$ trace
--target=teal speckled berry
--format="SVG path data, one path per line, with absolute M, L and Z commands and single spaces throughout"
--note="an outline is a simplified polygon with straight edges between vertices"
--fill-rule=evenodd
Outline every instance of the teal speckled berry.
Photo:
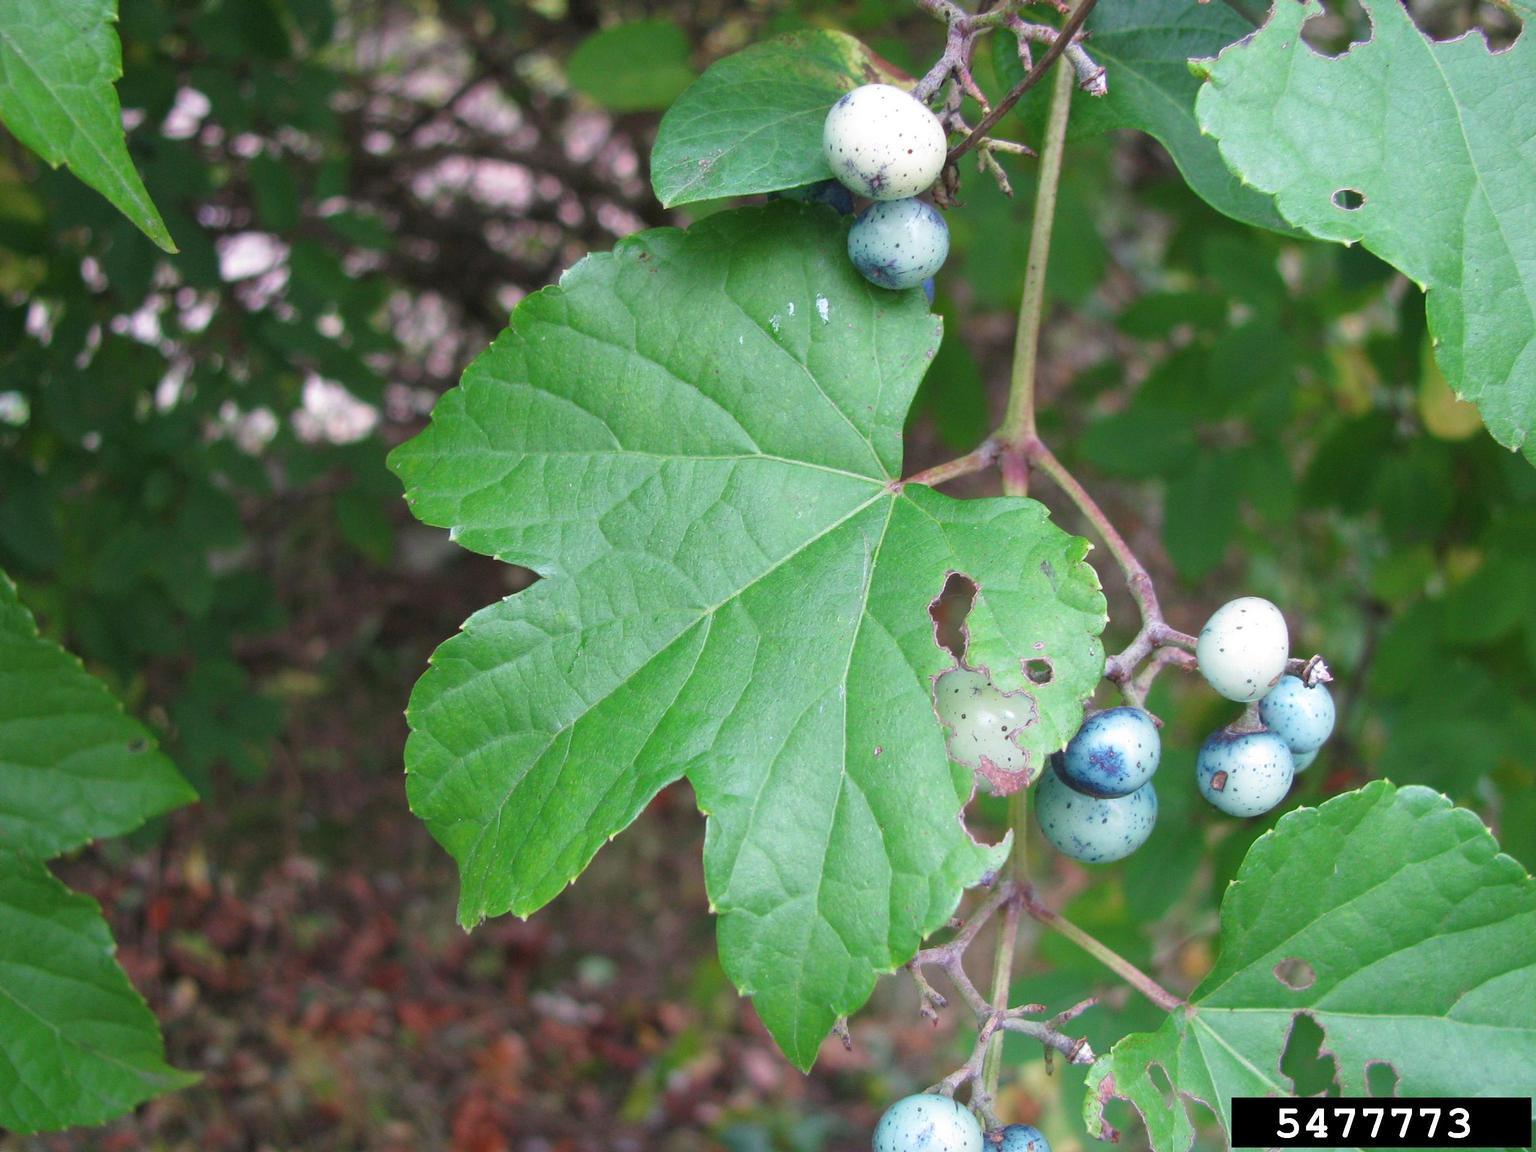
M 996 1145 L 998 1152 L 1050 1152 L 1050 1145 L 1041 1132 L 1033 1126 L 1022 1124 L 1010 1124 L 1003 1128 L 997 1138 Z
M 983 1135 L 979 1124 L 969 1110 L 950 1098 L 934 1094 L 915 1094 L 897 1101 L 881 1117 L 873 1138 L 873 1152 L 983 1152 Z
M 1318 755 L 1318 751 L 1314 750 L 1309 752 L 1299 753 L 1293 753 L 1294 772 L 1298 774 L 1307 769 L 1316 759 Z
M 1290 750 L 1279 736 L 1267 731 L 1235 733 L 1223 729 L 1211 734 L 1202 745 L 1197 756 L 1196 772 L 1198 789 L 1212 805 L 1227 814 L 1239 817 L 1253 817 L 1269 811 L 1285 798 L 1294 777 L 1294 761 Z
M 949 234 L 944 218 L 930 205 L 916 198 L 870 204 L 857 218 L 848 234 L 848 253 L 854 265 L 866 279 L 884 288 L 901 289 L 916 287 L 940 269 L 949 253 Z
M 1293 753 L 1316 752 L 1330 738 L 1335 722 L 1335 707 L 1328 689 L 1323 683 L 1308 687 L 1296 676 L 1286 675 L 1259 702 L 1260 716 L 1267 728 L 1282 738 Z
M 1157 769 L 1160 757 L 1160 736 L 1151 716 L 1141 708 L 1122 706 L 1098 712 L 1089 716 L 1067 746 L 1058 768 L 1066 781 L 1079 791 L 1098 797 L 1118 797 L 1130 794 L 1149 781 Z
M 855 194 L 875 200 L 897 200 L 915 196 L 932 186 L 942 171 L 947 151 L 947 136 L 935 113 L 909 93 L 892 85 L 870 84 L 851 90 L 832 106 L 823 125 L 823 152 L 835 178 Z
M 1085 863 L 1107 863 L 1123 859 L 1145 843 L 1155 826 L 1157 814 L 1157 798 L 1152 785 L 1148 783 L 1129 795 L 1113 798 L 1094 797 L 1077 791 L 1067 783 L 1058 770 L 1047 770 L 1035 787 L 1035 808 L 1036 820 L 1047 840 L 1065 855 Z

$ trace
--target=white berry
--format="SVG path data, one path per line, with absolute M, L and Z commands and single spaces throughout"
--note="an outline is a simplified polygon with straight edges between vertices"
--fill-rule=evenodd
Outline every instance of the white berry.
M 835 177 L 855 194 L 879 201 L 910 198 L 932 186 L 943 168 L 947 147 L 946 135 L 936 116 L 922 103 L 898 87 L 874 83 L 854 89 L 835 103 L 826 118 L 823 135 L 823 151 Z
M 1199 635 L 1196 652 L 1199 669 L 1214 690 L 1227 699 L 1240 702 L 1254 701 L 1265 695 L 1283 676 L 1289 653 L 1288 629 L 1283 615 L 1273 603 L 1259 597 L 1244 597 L 1227 602 L 1212 615 Z

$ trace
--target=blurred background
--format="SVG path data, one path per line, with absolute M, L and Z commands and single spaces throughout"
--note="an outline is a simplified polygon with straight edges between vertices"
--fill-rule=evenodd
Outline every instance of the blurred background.
M 60 864 L 60 877 L 104 903 L 128 971 L 163 1021 L 170 1059 L 204 1080 L 102 1131 L 0 1141 L 5 1152 L 41 1150 L 795 1150 L 862 1148 L 881 1109 L 959 1064 L 965 1038 L 920 1020 L 911 982 L 890 978 L 808 1079 L 785 1063 L 717 966 L 699 862 L 703 828 L 685 784 L 666 791 L 563 898 L 527 923 L 503 918 L 466 935 L 454 925 L 454 868 L 405 808 L 402 708 L 429 654 L 474 608 L 526 586 L 532 575 L 465 552 L 410 519 L 384 461 L 528 293 L 631 230 L 689 222 L 651 197 L 646 162 L 660 112 L 712 59 L 808 23 L 846 29 L 919 75 L 942 47 L 941 28 L 904 0 L 623 2 L 573 0 L 131 0 L 120 14 L 131 151 L 182 252 L 167 258 L 68 173 L 51 173 L 0 130 L 0 560 L 42 622 L 158 731 L 203 804 Z M 1421 293 L 1366 252 L 1266 235 L 1224 220 L 1189 193 L 1158 144 L 1128 135 L 1071 140 L 1052 260 L 1043 383 L 1043 434 L 1091 486 L 1158 577 L 1169 621 L 1189 631 L 1231 595 L 1263 594 L 1285 607 L 1298 653 L 1324 652 L 1336 672 L 1341 732 L 1299 783 L 1290 808 L 1381 777 L 1431 785 L 1479 811 L 1527 868 L 1536 854 L 1536 469 L 1495 446 L 1431 366 Z M 1065 912 L 1182 993 L 1210 966 L 1219 896 L 1264 823 L 1216 819 L 1188 789 L 1164 788 L 1161 827 L 1126 865 L 1090 873 L 1037 850 L 1034 871 Z M 911 417 L 911 470 L 973 448 L 1000 415 L 1027 240 L 1034 162 L 1010 160 L 1015 199 L 968 167 L 937 301 L 949 334 Z M 1058 1152 L 1082 1147 L 1081 1077 L 1018 1043 L 1002 1107 L 1043 1126 Z M 1164 776 L 1192 772 L 1193 750 L 1229 707 L 1172 671 L 1150 701 L 1166 722 Z M 1021 972 L 1019 996 L 1061 1006 L 1111 986 L 1089 958 L 1042 939 Z M 1497 45 L 1519 32 L 1501 8 L 1451 1 L 1411 6 L 1437 35 L 1484 25 Z M 1099 1049 L 1158 1015 L 1119 991 L 1077 1023 Z M 1331 1060 L 1300 1026 L 1286 1063 L 1299 1088 L 1327 1087 Z M 1334 6 L 1310 27 L 1329 52 L 1367 34 L 1357 8 Z M 1134 612 L 1109 567 L 1113 648 L 1134 630 Z M 1038 106 L 1027 99 L 1002 133 L 1037 143 Z M 1085 528 L 1043 480 L 1037 492 L 1074 532 Z

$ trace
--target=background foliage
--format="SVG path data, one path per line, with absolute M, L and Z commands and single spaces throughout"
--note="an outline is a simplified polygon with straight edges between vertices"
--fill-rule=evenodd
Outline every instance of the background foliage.
M 660 109 L 713 59 L 776 33 L 840 27 L 896 67 L 919 73 L 940 47 L 939 27 L 895 0 L 839 4 L 350 4 L 337 0 L 145 0 L 120 13 L 129 154 L 180 253 L 170 257 L 67 170 L 49 171 L 22 126 L 0 139 L 0 562 L 44 624 L 154 728 L 206 803 L 129 846 L 92 848 L 60 870 L 104 902 L 130 973 L 165 1019 L 171 1064 L 206 1072 L 203 1085 L 158 1102 L 105 1137 L 124 1146 L 244 1147 L 246 1137 L 307 1147 L 497 1146 L 498 1137 L 626 1141 L 673 1147 L 857 1147 L 882 1100 L 927 1083 L 951 1035 L 918 1022 L 906 988 L 887 987 L 855 1028 L 856 1048 L 806 1084 L 789 1077 L 721 977 L 707 930 L 690 796 L 664 791 L 622 847 L 540 926 L 501 925 L 461 941 L 446 928 L 454 877 L 404 812 L 398 710 L 430 647 L 478 606 L 528 582 L 410 525 L 383 462 L 528 292 L 634 229 L 708 213 L 707 202 L 665 212 L 649 194 L 646 164 Z M 1125 84 L 1073 136 L 1051 273 L 1042 430 L 1156 563 L 1170 620 L 1188 628 L 1236 588 L 1285 604 L 1300 649 L 1326 651 L 1340 676 L 1341 734 L 1297 790 L 1307 804 L 1381 776 L 1433 786 L 1484 815 L 1527 869 L 1536 863 L 1536 609 L 1536 471 L 1490 439 L 1433 366 L 1422 290 L 1363 248 L 1325 245 L 1234 224 L 1188 191 L 1179 168 L 1231 212 L 1274 228 L 1269 202 L 1227 182 L 1185 115 L 1140 123 Z M 1092 875 L 1044 860 L 1066 912 L 1186 994 L 1211 967 L 1218 899 L 1265 821 L 1235 827 L 1167 788 L 1160 831 L 1126 866 Z M 938 301 L 949 331 L 907 431 L 911 467 L 969 448 L 997 418 L 1029 219 L 1029 163 L 1014 165 L 1015 200 L 969 176 Z M 1080 1080 L 1019 1047 L 1021 1115 L 1039 1114 L 1059 1150 L 1080 1142 Z M 1224 714 L 1205 692 L 1167 676 L 1151 705 L 1168 720 L 1169 774 Z M 1020 979 L 1030 998 L 1069 1002 L 1102 983 L 1092 962 L 1049 940 Z M 681 897 L 691 917 L 668 949 L 664 917 L 617 943 L 609 921 L 648 907 L 632 876 Z M 1413 4 L 1421 25 L 1442 37 L 1478 21 L 1504 46 L 1518 26 L 1492 5 Z M 1334 1074 L 1318 1037 L 1298 1028 L 1284 1064 L 1298 1085 L 1325 1086 Z M 1097 1048 L 1157 1017 L 1128 1001 L 1083 1018 Z M 1358 10 L 1309 23 L 1312 41 L 1333 52 L 1368 33 Z M 1167 54 L 1135 84 L 1194 94 Z M 1037 136 L 1043 93 L 1012 116 L 1011 135 Z M 1110 577 L 1112 647 L 1133 614 Z M 1142 58 L 1105 26 L 1106 63 Z M 616 62 L 654 54 L 666 66 L 628 75 Z

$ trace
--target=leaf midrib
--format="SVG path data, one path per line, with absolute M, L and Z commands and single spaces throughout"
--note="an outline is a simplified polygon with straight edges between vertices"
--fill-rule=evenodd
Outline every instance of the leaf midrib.
M 84 141 L 107 172 L 113 174 L 115 184 L 125 192 L 138 210 L 147 217 L 151 215 L 133 187 L 114 169 L 110 158 L 101 148 L 93 133 L 80 122 L 43 73 L 39 72 L 27 54 L 17 44 L 0 22 L 0 41 L 52 99 L 54 104 L 74 128 L 76 135 Z M 68 162 L 63 149 L 57 149 L 61 162 Z M 103 83 L 103 79 L 99 74 L 93 79 L 93 83 Z M 112 81 L 110 77 L 104 81 L 110 88 Z

